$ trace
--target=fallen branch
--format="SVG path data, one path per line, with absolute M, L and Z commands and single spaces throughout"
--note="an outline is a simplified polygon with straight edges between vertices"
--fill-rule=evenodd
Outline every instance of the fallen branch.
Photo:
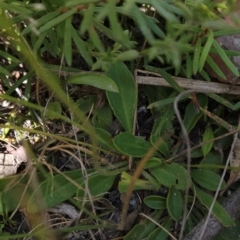
M 235 85 L 220 83 L 210 82 L 192 79 L 188 79 L 177 77 L 172 77 L 179 85 L 181 87 L 185 89 L 197 90 L 201 92 L 209 92 L 218 94 L 222 94 L 239 95 L 240 93 L 240 87 Z M 139 75 L 135 76 L 135 79 L 138 84 L 151 85 L 160 86 L 171 87 L 171 86 L 164 78 L 160 77 L 142 76 L 137 76 Z

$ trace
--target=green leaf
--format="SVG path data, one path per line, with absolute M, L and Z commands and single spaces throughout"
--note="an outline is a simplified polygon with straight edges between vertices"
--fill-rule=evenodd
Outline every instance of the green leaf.
M 142 240 L 147 238 L 152 232 L 156 227 L 155 223 L 148 219 L 144 219 L 138 224 L 133 227 L 127 234 L 123 239 L 124 240 Z M 151 218 L 158 222 L 161 216 L 162 212 L 163 211 L 157 210 L 150 214 L 150 216 Z
M 88 181 L 88 190 L 93 195 L 91 196 L 96 196 L 100 194 L 104 194 L 111 186 L 115 178 L 115 175 L 110 175 L 108 176 L 104 175 L 100 175 L 96 172 L 91 171 L 88 176 L 83 177 L 80 170 L 74 170 L 76 171 L 65 172 L 62 174 L 57 174 L 53 176 L 49 175 L 47 179 L 40 184 L 38 188 L 34 191 L 29 201 L 28 208 L 28 212 L 34 212 L 37 210 L 31 202 L 35 202 L 37 204 L 39 192 L 40 191 L 44 199 L 39 199 L 40 201 L 44 200 L 46 207 L 52 207 L 70 198 L 78 192 L 78 197 L 83 197 L 85 189 L 84 190 L 81 188 L 85 188 L 85 181 Z
M 177 189 L 182 190 L 186 189 L 187 185 L 187 170 L 180 165 L 175 163 L 173 163 L 169 165 L 167 164 L 163 164 L 159 167 L 149 169 L 149 170 L 153 175 L 159 182 L 159 183 L 164 185 L 168 187 L 171 187 L 173 184 L 176 188 Z M 192 180 L 188 179 L 188 181 L 190 181 Z M 191 182 L 190 183 L 189 185 L 191 185 Z
M 162 160 L 156 157 L 153 157 L 149 159 L 145 165 L 145 167 L 143 168 L 148 169 L 158 167 L 162 164 Z
M 168 233 L 161 228 L 159 227 L 157 228 L 148 236 L 147 240 L 164 240 L 168 239 Z M 172 221 L 171 217 L 167 217 L 167 218 L 161 225 L 164 229 L 170 232 L 170 227 L 171 227 L 173 223 L 173 219 Z
M 85 11 L 84 12 L 84 17 L 82 22 L 81 23 L 80 31 L 82 35 L 88 30 L 89 26 L 91 26 L 94 12 L 95 7 L 94 4 L 89 4 L 89 5 Z
M 24 29 L 22 32 L 22 36 L 23 35 L 30 33 L 33 29 L 33 28 L 42 26 L 44 24 L 48 22 L 54 18 L 61 14 L 60 11 L 53 11 L 55 12 L 51 12 L 46 15 L 45 15 L 37 20 L 37 21 L 31 24 L 25 28 Z
M 127 132 L 131 133 L 133 130 L 133 123 L 134 115 L 137 104 L 137 89 L 135 81 L 131 73 L 128 69 L 123 63 L 119 62 L 119 63 L 112 64 L 106 75 L 113 80 L 116 84 L 120 93 L 115 93 L 107 91 L 106 94 L 110 105 L 115 115 Z
M 204 143 L 214 138 L 214 134 L 212 129 L 210 125 L 208 125 L 205 129 L 203 136 L 202 143 Z M 203 155 L 206 156 L 211 150 L 213 146 L 214 142 L 212 142 L 208 144 L 204 144 L 202 147 Z
M 118 60 L 116 61 L 130 61 L 135 59 L 139 57 L 139 55 L 138 51 L 132 49 L 132 50 L 122 52 L 119 54 L 118 54 L 116 59 Z
M 118 189 L 120 193 L 128 192 L 127 191 L 129 186 L 132 180 L 132 176 L 126 172 L 122 172 L 121 177 L 121 179 L 118 184 Z M 138 179 L 137 179 L 134 186 L 134 190 L 155 190 L 152 186 L 150 182 L 146 180 Z
M 53 113 L 60 114 L 62 113 L 62 109 L 60 103 L 56 101 L 54 102 L 52 102 L 47 105 L 47 110 L 45 116 L 51 120 L 53 120 L 57 118 L 55 114 Z M 52 112 L 49 112 L 50 111 Z
M 64 37 L 64 46 L 63 50 L 67 65 L 70 66 L 72 65 L 72 30 L 72 16 L 68 17 L 65 22 Z
M 95 175 L 88 177 L 90 178 L 85 177 L 85 181 L 88 181 L 87 186 L 88 190 L 91 194 L 91 196 L 95 196 L 99 197 L 105 194 L 106 194 L 113 184 L 114 181 L 116 177 L 116 175 L 107 175 L 109 176 L 104 175 L 94 174 Z M 79 189 L 79 187 L 76 196 L 78 198 L 84 198 L 83 202 L 84 201 L 86 200 L 85 196 L 86 196 L 85 192 L 87 191 L 84 189 Z
M 93 65 L 93 62 L 88 50 L 86 48 L 86 42 L 81 39 L 76 31 L 77 30 L 73 28 L 73 25 L 72 28 L 72 37 L 75 44 L 79 52 L 79 53 L 90 67 L 91 66 Z
M 96 128 L 95 130 L 96 134 L 96 137 L 100 145 L 101 146 L 106 149 L 112 151 L 118 152 L 118 150 L 117 149 L 113 143 L 112 137 L 110 133 L 105 130 L 100 128 Z
M 73 119 L 78 122 L 78 120 L 76 116 L 76 113 L 75 112 L 79 109 L 80 109 L 82 113 L 86 114 L 87 113 L 92 109 L 93 105 L 95 105 L 97 101 L 97 96 L 95 95 L 86 95 L 86 96 L 79 98 L 76 102 L 76 110 L 73 109 L 72 114 L 73 112 Z
M 195 75 L 198 71 L 199 67 L 199 63 L 201 50 L 201 38 L 199 38 L 196 44 L 196 46 L 194 50 L 193 63 L 193 74 Z
M 193 63 L 191 58 L 189 54 L 186 54 L 186 74 L 187 78 L 191 78 L 192 74 L 193 74 L 192 71 L 192 67 Z
M 99 108 L 101 109 L 96 109 L 93 111 L 93 115 L 92 120 L 94 126 L 98 128 L 102 128 L 108 130 L 110 126 L 113 121 L 113 115 L 111 110 L 110 107 L 104 106 L 106 107 Z
M 77 8 L 74 8 L 53 19 L 48 22 L 38 30 L 40 31 L 38 32 L 42 33 L 46 31 L 60 23 L 77 12 Z
M 213 208 L 212 213 L 224 227 L 231 227 L 235 225 L 234 221 L 231 218 L 224 208 L 216 201 Z M 195 188 L 197 196 L 197 197 L 201 203 L 209 209 L 213 201 L 213 197 L 196 187 Z
M 166 141 L 162 140 L 162 141 L 158 147 L 157 149 L 158 149 L 160 153 L 161 153 L 166 157 L 168 157 L 166 158 L 170 157 L 170 151 L 169 146 Z M 155 135 L 151 135 L 150 137 L 150 141 L 153 146 L 155 146 L 155 144 L 159 139 L 160 138 Z
M 143 202 L 150 208 L 155 209 L 166 209 L 166 198 L 158 196 L 151 195 L 149 196 L 144 198 Z
M 168 105 L 173 103 L 174 102 L 176 97 L 170 98 L 169 96 L 169 98 L 154 102 L 147 106 L 149 107 L 146 108 L 150 109 L 155 108 L 161 109 Z M 183 96 L 180 101 L 186 99 L 190 98 L 187 96 Z
M 228 68 L 234 75 L 238 77 L 239 75 L 239 73 L 236 67 L 231 61 L 228 57 L 225 52 L 216 40 L 214 40 L 213 43 L 213 45 L 217 51 L 219 55 L 222 59 Z
M 172 120 L 173 120 L 175 116 L 174 115 L 174 110 L 172 106 L 168 106 L 164 111 L 155 121 L 152 132 L 152 135 L 156 135 L 161 137 L 164 136 L 164 140 L 166 140 L 171 137 L 170 136 L 169 134 L 167 139 L 167 134 L 165 134 L 165 132 L 172 133 L 174 133 L 174 130 L 172 124 Z
M 200 169 L 196 169 L 198 170 L 191 170 L 191 175 L 193 180 L 199 184 L 201 186 L 209 190 L 210 190 L 214 191 L 218 189 L 217 188 L 221 179 L 221 178 L 219 175 L 212 171 L 208 170 Z M 227 187 L 224 181 L 221 186 L 221 190 Z
M 240 225 L 239 218 L 236 222 L 235 220 L 236 226 L 228 228 L 225 228 L 220 231 L 217 236 L 214 240 L 222 240 L 237 239 L 235 240 L 239 239 L 240 233 Z
M 114 144 L 120 152 L 129 156 L 138 157 L 144 156 L 149 150 L 152 147 L 151 144 L 142 138 L 140 137 L 134 136 L 131 134 L 127 132 L 123 132 L 116 136 L 113 140 Z
M 180 220 L 182 216 L 183 204 L 182 196 L 179 190 L 176 189 L 175 186 L 171 186 L 168 193 L 167 200 L 167 207 L 169 215 L 176 221 L 178 221 Z
M 202 71 L 206 60 L 209 53 L 211 47 L 213 43 L 214 37 L 213 39 L 213 34 L 212 30 L 209 30 L 208 37 L 204 47 L 203 48 L 200 58 L 199 65 L 199 69 L 200 73 Z
M 185 127 L 189 133 L 189 131 L 191 131 L 201 117 L 202 117 L 203 113 L 197 109 L 196 108 L 193 103 L 192 100 L 188 105 L 186 109 L 183 122 Z M 208 101 L 207 96 L 206 96 L 202 94 L 201 95 L 197 95 L 197 99 L 201 107 L 204 108 L 207 104 Z
M 225 75 L 215 62 L 214 62 L 210 56 L 207 56 L 207 57 L 206 61 L 211 68 L 218 76 L 227 81 L 226 77 Z
M 178 92 L 180 92 L 184 91 L 184 89 L 178 85 L 178 84 L 172 77 L 172 76 L 162 69 L 158 69 L 158 71 L 165 80 Z
M 93 73 L 80 73 L 82 74 L 72 76 L 67 79 L 67 83 L 72 84 L 84 84 L 93 86 L 104 90 L 114 92 L 118 92 L 118 88 L 116 84 L 113 80 L 106 76 L 101 74 Z

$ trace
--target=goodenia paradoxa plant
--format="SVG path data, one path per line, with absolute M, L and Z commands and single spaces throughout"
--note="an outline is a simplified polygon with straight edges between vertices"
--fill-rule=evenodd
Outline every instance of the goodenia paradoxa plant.
M 107 72 L 107 76 L 113 80 L 117 86 L 119 92 L 118 93 L 107 91 L 106 92 L 107 97 L 110 105 L 115 115 L 122 125 L 127 132 L 132 133 L 133 129 L 134 115 L 137 104 L 137 87 L 134 79 L 131 73 L 123 62 L 119 62 L 111 65 L 111 66 Z

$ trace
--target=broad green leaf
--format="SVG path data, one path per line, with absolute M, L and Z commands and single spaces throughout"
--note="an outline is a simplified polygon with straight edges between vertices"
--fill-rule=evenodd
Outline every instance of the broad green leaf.
M 167 200 L 167 207 L 169 215 L 176 221 L 178 221 L 180 220 L 182 216 L 183 204 L 182 195 L 180 191 L 175 188 L 175 186 L 171 186 L 168 193 Z
M 161 228 L 159 227 L 158 227 L 148 236 L 147 240 L 163 240 L 168 239 L 168 233 Z M 167 217 L 167 219 L 161 224 L 164 229 L 170 232 L 170 227 L 171 227 L 173 223 L 173 219 L 172 221 L 171 217 Z
M 114 181 L 116 177 L 116 175 L 108 175 L 110 176 L 96 174 L 95 175 L 88 177 L 90 178 L 85 177 L 85 181 L 88 181 L 87 186 L 88 190 L 91 194 L 91 196 L 95 196 L 99 197 L 104 195 L 105 194 L 106 194 L 113 184 Z M 81 198 L 85 197 L 86 196 L 85 191 L 87 190 L 83 189 L 79 189 L 79 187 L 76 196 L 76 197 Z M 86 200 L 85 198 L 84 201 Z
M 144 219 L 138 224 L 133 227 L 127 234 L 123 239 L 124 240 L 142 240 L 147 238 L 152 232 L 156 227 L 155 223 L 154 223 L 148 219 Z M 157 210 L 150 214 L 150 216 L 151 218 L 158 222 L 161 216 L 162 212 L 163 211 Z
M 158 196 L 151 195 L 149 196 L 144 198 L 143 202 L 150 208 L 155 209 L 166 209 L 166 198 Z
M 212 129 L 210 125 L 207 125 L 204 132 L 203 136 L 202 143 L 204 143 L 214 138 L 214 134 Z M 213 146 L 214 142 L 212 142 L 208 144 L 204 144 L 202 147 L 203 155 L 206 156 L 211 150 Z
M 219 55 L 222 59 L 228 68 L 235 76 L 239 76 L 239 73 L 236 67 L 231 61 L 228 57 L 225 52 L 216 40 L 214 40 L 213 43 L 213 45 L 217 51 Z
M 186 189 L 187 185 L 187 174 L 186 169 L 181 166 L 181 165 L 174 163 L 173 163 L 169 165 L 167 164 L 163 164 L 159 167 L 149 169 L 149 170 L 153 175 L 159 182 L 159 183 L 169 187 L 173 185 L 177 188 L 176 189 L 182 190 Z M 188 179 L 188 181 L 190 181 L 192 180 Z M 191 182 L 190 183 L 189 185 L 191 185 Z
M 75 44 L 79 52 L 88 65 L 91 66 L 93 65 L 93 62 L 91 57 L 89 53 L 89 51 L 87 51 L 86 46 L 86 42 L 81 39 L 76 31 L 77 30 L 73 28 L 73 25 L 72 28 L 72 37 Z
M 206 61 L 211 68 L 218 76 L 227 81 L 226 77 L 225 75 L 215 62 L 214 62 L 210 56 L 211 55 L 208 55 Z
M 77 8 L 74 8 L 70 10 L 55 18 L 51 20 L 44 25 L 39 29 L 39 32 L 42 33 L 46 31 L 60 23 L 77 12 Z
M 149 150 L 152 146 L 151 144 L 142 138 L 140 137 L 134 136 L 131 134 L 127 132 L 123 132 L 116 136 L 113 140 L 114 144 L 119 151 L 129 156 L 138 157 L 144 156 Z
M 123 63 L 119 62 L 119 63 L 112 64 L 106 75 L 113 80 L 117 86 L 119 91 L 118 93 L 115 93 L 107 91 L 106 94 L 110 105 L 115 115 L 127 132 L 131 133 L 133 129 L 133 123 L 134 115 L 137 104 L 137 87 L 134 79 L 131 73 L 128 69 Z
M 191 170 L 191 175 L 193 180 L 199 184 L 201 186 L 206 189 L 214 191 L 218 189 L 217 188 L 221 179 L 221 178 L 219 175 L 212 171 L 208 170 L 200 169 L 196 169 L 198 170 Z M 221 188 L 221 190 L 225 188 L 226 188 L 226 186 L 225 182 L 223 182 Z
M 194 50 L 193 63 L 193 74 L 196 74 L 197 73 L 199 68 L 199 64 L 201 49 L 201 38 L 199 38 L 196 44 L 196 46 Z
M 47 105 L 47 110 L 45 116 L 51 120 L 53 120 L 57 118 L 55 114 L 54 113 L 58 114 L 58 115 L 62 113 L 62 109 L 60 103 L 56 101 L 54 102 L 52 102 Z
M 85 181 L 88 181 L 88 186 L 87 184 L 88 190 L 93 195 L 91 196 L 96 196 L 100 194 L 104 194 L 111 186 L 115 178 L 115 175 L 111 175 L 107 176 L 100 175 L 96 172 L 91 171 L 88 176 L 83 177 L 80 170 L 73 171 L 63 173 L 65 174 L 57 174 L 53 176 L 49 175 L 47 179 L 41 183 L 38 187 L 33 193 L 29 201 L 28 207 L 28 211 L 33 212 L 37 210 L 33 207 L 31 203 L 32 201 L 38 204 L 37 200 L 41 201 L 44 200 L 46 207 L 51 207 L 56 205 L 70 198 L 78 192 L 78 196 L 81 197 L 83 196 L 85 185 Z M 39 191 L 40 191 L 44 199 L 38 199 Z
M 78 109 L 82 110 L 80 111 L 85 114 L 89 112 L 96 103 L 97 101 L 97 96 L 95 95 L 86 95 L 86 96 L 79 98 L 76 102 L 76 107 L 77 109 L 72 111 L 74 120 L 77 121 L 79 120 L 75 118 L 77 117 L 76 116 L 75 111 Z
M 127 191 L 129 186 L 132 180 L 132 176 L 126 172 L 122 172 L 120 181 L 119 181 L 118 185 L 118 189 L 120 193 L 128 192 Z M 146 180 L 138 179 L 137 179 L 134 186 L 134 190 L 155 190 L 152 186 L 150 182 Z
M 70 66 L 72 65 L 72 30 L 72 16 L 71 16 L 67 18 L 65 22 L 64 37 L 64 45 L 63 50 L 67 65 Z
M 118 92 L 118 88 L 114 81 L 108 77 L 104 75 L 95 73 L 80 73 L 82 74 L 72 76 L 67 79 L 67 83 L 72 84 L 84 84 L 89 85 L 108 91 L 114 92 Z
M 199 65 L 199 69 L 200 73 L 202 71 L 207 57 L 209 53 L 211 47 L 213 43 L 214 38 L 213 37 L 213 31 L 211 30 L 209 30 L 208 37 L 204 47 L 203 48 L 200 58 Z
M 234 221 L 231 218 L 224 208 L 216 201 L 213 208 L 212 213 L 224 227 L 231 227 L 235 225 Z M 196 187 L 195 188 L 197 197 L 202 204 L 209 209 L 213 201 L 213 197 Z
M 99 109 L 95 109 L 93 112 L 93 114 L 92 121 L 94 126 L 98 128 L 102 128 L 108 130 L 110 126 L 113 121 L 113 116 L 112 112 L 110 108 L 106 106 Z
M 158 167 L 162 164 L 162 160 L 156 157 L 151 157 L 153 158 L 150 158 L 147 162 L 144 167 L 146 169 Z
M 186 109 L 183 122 L 185 127 L 186 128 L 188 132 L 190 132 L 196 124 L 198 120 L 202 117 L 203 113 L 197 109 L 194 105 L 192 101 L 191 101 L 186 108 Z M 200 106 L 204 108 L 207 104 L 208 101 L 207 96 L 206 96 L 202 94 L 200 96 L 198 93 L 197 97 L 198 103 L 199 101 Z

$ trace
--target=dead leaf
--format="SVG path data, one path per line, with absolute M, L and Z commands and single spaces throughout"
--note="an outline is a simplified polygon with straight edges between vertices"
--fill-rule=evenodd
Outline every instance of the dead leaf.
M 23 146 L 18 147 L 20 148 L 14 148 L 9 143 L 6 147 L 9 153 L 0 153 L 0 178 L 1 178 L 16 174 L 18 168 L 22 162 L 26 162 L 28 158 L 28 156 L 26 150 Z

